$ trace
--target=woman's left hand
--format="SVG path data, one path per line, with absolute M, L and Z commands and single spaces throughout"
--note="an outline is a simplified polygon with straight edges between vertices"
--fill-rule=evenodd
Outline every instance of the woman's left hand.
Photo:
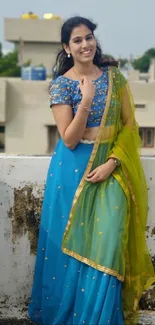
M 95 183 L 107 180 L 108 178 L 114 170 L 115 168 L 114 160 L 113 159 L 109 159 L 107 162 L 99 166 L 93 170 L 93 171 L 89 173 L 85 179 L 86 181 L 90 182 Z

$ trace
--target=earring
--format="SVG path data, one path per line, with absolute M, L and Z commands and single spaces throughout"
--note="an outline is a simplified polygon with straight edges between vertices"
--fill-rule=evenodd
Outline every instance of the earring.
M 70 58 L 71 56 L 70 52 L 69 54 L 68 52 L 67 57 Z

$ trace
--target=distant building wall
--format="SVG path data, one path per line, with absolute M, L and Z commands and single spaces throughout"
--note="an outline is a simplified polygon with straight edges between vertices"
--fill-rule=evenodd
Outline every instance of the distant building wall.
M 56 55 L 61 47 L 60 33 L 63 20 L 59 20 L 31 19 L 26 20 L 22 19 L 12 18 L 5 18 L 4 23 L 4 35 L 6 40 L 14 43 L 19 53 L 19 57 L 20 63 L 24 63 L 30 60 L 32 65 L 44 64 L 47 70 L 47 74 L 51 74 L 51 71 L 54 64 Z
M 60 43 L 60 32 L 63 21 L 64 20 L 55 20 L 49 19 L 51 20 L 39 19 L 30 19 L 26 20 L 18 18 L 5 18 L 4 21 L 4 36 L 6 40 L 12 42 L 16 42 L 20 40 L 21 39 L 25 42 L 40 42 L 44 44 L 45 43 Z
M 5 123 L 6 119 L 6 115 L 5 117 L 6 113 L 6 88 L 7 84 L 5 80 L 0 80 L 0 123 Z
M 45 81 L 23 81 L 17 78 L 2 78 L 0 81 L 0 125 L 5 125 L 5 152 L 9 154 L 25 154 L 29 155 L 36 154 L 44 155 L 50 153 L 53 149 L 58 138 L 58 134 L 53 117 L 52 112 L 49 106 L 49 94 L 48 92 L 50 81 L 49 79 Z M 131 90 L 134 98 L 135 104 L 144 108 L 136 109 L 136 118 L 141 128 L 152 128 L 155 136 L 155 83 L 130 83 Z M 143 148 L 140 152 L 144 155 L 155 155 L 155 139 L 152 147 Z
M 44 82 L 26 81 L 22 81 L 19 79 L 13 79 L 5 82 L 7 83 L 6 110 L 5 138 L 5 153 L 24 154 L 48 154 L 48 126 L 55 125 L 55 124 L 51 110 L 49 106 L 49 99 L 48 90 L 50 81 L 48 80 Z M 3 82 L 0 80 L 0 89 Z
M 147 83 L 130 82 L 130 86 L 133 96 L 136 107 L 140 104 L 142 108 L 137 108 L 135 112 L 136 112 L 136 119 L 138 123 L 141 128 L 149 128 L 153 129 L 153 134 L 154 138 L 153 143 L 153 147 L 148 148 L 150 147 L 149 146 L 141 149 L 141 153 L 144 155 L 155 155 L 155 82 Z
M 31 65 L 38 65 L 42 64 L 46 67 L 47 73 L 48 76 L 52 74 L 52 69 L 54 65 L 56 60 L 56 56 L 61 48 L 60 44 L 54 43 L 45 43 L 42 47 L 42 43 L 37 42 L 33 43 L 27 42 L 28 43 L 24 43 L 23 47 L 22 56 L 23 63 L 28 63 L 26 62 L 30 61 Z M 19 43 L 16 43 L 16 48 L 18 52 L 20 51 L 20 47 Z
M 141 72 L 138 70 L 132 69 L 134 68 L 128 69 L 129 68 L 122 69 L 123 74 L 127 76 L 127 78 L 129 81 L 138 82 L 146 83 L 147 82 L 152 83 L 150 82 L 155 82 L 155 59 L 152 59 L 150 63 L 149 71 L 147 72 Z

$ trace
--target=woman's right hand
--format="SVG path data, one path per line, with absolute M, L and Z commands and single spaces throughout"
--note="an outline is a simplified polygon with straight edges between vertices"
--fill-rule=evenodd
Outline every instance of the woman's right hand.
M 82 95 L 82 99 L 87 102 L 90 102 L 90 105 L 95 95 L 95 86 L 92 80 L 89 78 L 85 76 L 81 79 L 80 84 L 80 88 Z

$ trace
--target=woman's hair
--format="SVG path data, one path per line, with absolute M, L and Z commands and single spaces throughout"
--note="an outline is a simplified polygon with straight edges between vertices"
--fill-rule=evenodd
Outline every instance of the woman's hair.
M 88 19 L 78 16 L 77 17 L 73 17 L 67 20 L 63 25 L 61 31 L 61 41 L 62 47 L 65 43 L 68 47 L 69 43 L 71 34 L 74 28 L 80 26 L 80 25 L 84 25 L 88 27 L 94 36 L 94 32 L 97 27 L 97 25 L 92 22 Z M 66 52 L 63 48 L 58 54 L 56 60 L 56 62 L 53 69 L 53 78 L 55 78 L 58 76 L 65 74 L 68 70 L 72 68 L 74 64 L 72 56 L 71 55 L 69 59 L 67 56 Z M 105 57 L 103 54 L 100 46 L 97 41 L 97 46 L 96 53 L 94 57 L 93 63 L 100 68 L 104 68 L 103 67 L 108 65 L 113 66 L 118 66 L 118 62 L 114 60 L 115 59 L 111 57 L 106 55 Z

